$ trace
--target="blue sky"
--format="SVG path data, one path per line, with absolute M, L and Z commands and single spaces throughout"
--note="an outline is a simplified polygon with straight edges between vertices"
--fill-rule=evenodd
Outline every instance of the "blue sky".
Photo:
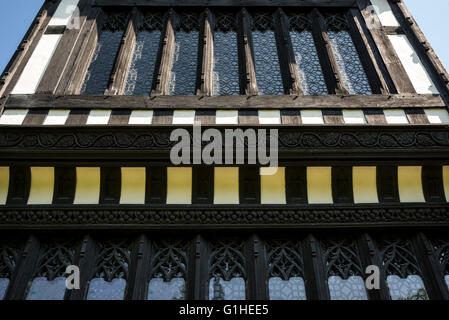
M 3 71 L 42 4 L 44 0 L 1 0 L 0 7 L 0 37 L 2 45 L 0 49 L 0 72 Z M 448 28 L 442 27 L 443 23 L 447 23 L 447 12 L 449 12 L 449 0 L 434 0 L 430 1 L 416 0 L 406 0 L 407 5 L 425 34 L 431 44 L 447 69 L 449 68 L 449 44 L 447 32 Z

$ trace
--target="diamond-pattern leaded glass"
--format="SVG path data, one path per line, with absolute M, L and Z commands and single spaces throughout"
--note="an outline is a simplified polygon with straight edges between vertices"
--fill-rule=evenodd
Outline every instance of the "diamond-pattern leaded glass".
M 156 61 L 158 56 L 159 44 L 163 25 L 161 14 L 148 14 L 144 16 L 144 21 L 137 35 L 133 56 L 130 66 L 127 79 L 125 85 L 124 95 L 149 95 L 151 90 L 154 74 Z
M 389 289 L 391 298 L 394 300 L 428 300 L 428 298 L 425 287 L 420 276 L 421 273 L 409 240 L 405 239 L 384 239 L 379 242 L 379 246 L 381 250 L 383 267 L 387 275 L 387 282 Z
M 209 262 L 210 277 L 209 288 L 209 300 L 242 300 L 246 299 L 246 290 L 245 279 L 246 275 L 245 268 L 245 258 L 243 254 L 243 244 L 231 241 L 232 242 L 217 242 L 212 245 L 212 251 Z
M 373 94 L 369 84 L 368 79 L 360 60 L 356 49 L 348 30 L 347 23 L 344 17 L 337 15 L 330 15 L 326 17 L 327 31 L 333 52 L 337 62 L 342 78 L 345 87 L 350 94 Z
M 365 284 L 361 276 L 352 276 L 347 279 L 343 279 L 338 276 L 332 276 L 328 278 L 328 284 L 330 292 L 331 300 L 368 300 L 367 293 L 365 288 Z
M 151 264 L 151 273 L 148 291 L 148 300 L 182 300 L 186 298 L 186 292 L 185 281 L 187 270 L 187 249 L 184 241 L 161 241 L 159 242 L 154 242 L 152 251 L 154 252 Z
M 306 300 L 305 284 L 303 278 L 303 260 L 300 251 L 301 246 L 299 241 L 277 240 L 267 241 L 267 256 L 268 266 L 269 288 L 270 300 Z
M 323 241 L 324 255 L 328 279 L 328 284 L 330 295 L 332 300 L 366 300 L 368 299 L 363 278 L 363 271 L 355 242 L 353 240 L 345 239 L 334 239 Z
M 123 300 L 126 286 L 126 280 L 128 277 L 128 267 L 130 259 L 130 245 L 127 240 L 115 240 L 100 243 L 100 252 L 96 262 L 96 269 L 94 277 L 90 282 L 87 300 Z
M 323 95 L 328 94 L 328 91 L 320 62 L 311 30 L 311 25 L 309 19 L 303 15 L 294 15 L 289 18 L 290 24 L 290 35 L 300 78 L 302 88 L 304 95 Z
M 273 17 L 269 14 L 255 14 L 253 18 L 253 30 L 252 34 L 253 42 L 256 77 L 259 94 L 266 94 L 277 95 L 284 94 L 284 90 L 279 60 L 277 47 L 273 24 Z
M 81 90 L 81 94 L 94 94 L 103 95 L 108 86 L 110 75 L 116 59 L 125 27 L 126 16 L 122 14 L 111 14 L 104 26 L 98 40 L 97 46 Z
M 196 87 L 197 66 L 198 60 L 199 28 L 199 20 L 197 14 L 186 14 L 188 13 L 180 15 L 180 25 L 175 35 L 175 46 L 170 85 L 170 95 L 194 95 Z
M 214 95 L 237 95 L 240 93 L 239 80 L 238 44 L 236 19 L 233 14 L 219 14 L 216 18 L 216 22 L 214 36 L 214 85 L 213 89 Z

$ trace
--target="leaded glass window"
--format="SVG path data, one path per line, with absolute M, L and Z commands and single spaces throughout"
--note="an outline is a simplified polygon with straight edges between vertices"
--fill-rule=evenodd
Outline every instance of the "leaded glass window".
M 306 296 L 303 267 L 303 261 L 299 241 L 268 241 L 267 246 L 268 276 L 269 280 L 269 292 L 270 300 L 306 300 Z
M 126 22 L 126 15 L 117 13 L 118 14 L 110 14 L 100 33 L 95 51 L 81 91 L 82 94 L 92 94 L 103 95 L 108 86 L 109 80 L 120 46 Z
M 120 241 L 110 241 L 99 243 L 100 253 L 96 261 L 96 268 L 94 277 L 90 282 L 87 300 L 123 300 L 129 273 L 130 252 L 130 245 L 126 240 Z
M 328 91 L 317 51 L 311 29 L 312 29 L 311 22 L 305 15 L 299 14 L 289 16 L 290 28 L 290 35 L 300 78 L 302 88 L 304 95 L 323 95 L 328 94 Z
M 344 239 L 335 240 L 323 241 L 324 253 L 324 257 L 327 273 L 330 296 L 332 300 L 367 300 L 368 298 L 364 281 L 362 277 L 364 274 L 359 256 L 357 251 L 355 241 Z
M 243 244 L 236 241 L 231 242 L 217 242 L 212 245 L 212 253 L 209 262 L 209 274 L 210 278 L 209 285 L 209 300 L 246 300 L 246 265 L 245 258 L 243 254 Z
M 284 89 L 278 54 L 275 34 L 273 17 L 271 14 L 261 13 L 257 13 L 253 15 L 253 28 L 252 32 L 254 56 L 255 62 L 256 79 L 259 93 L 266 95 L 279 95 L 284 94 Z
M 148 289 L 148 300 L 182 300 L 186 299 L 186 281 L 185 281 L 187 273 L 187 249 L 185 243 L 181 241 L 169 242 L 162 241 L 160 242 L 154 242 L 152 250 L 154 253 L 151 264 L 151 274 Z
M 18 247 L 14 244 L 10 243 L 11 244 L 2 244 L 0 247 L 0 300 L 3 300 L 10 282 L 11 277 L 14 270 L 19 257 Z
M 43 244 L 44 251 L 39 260 L 39 268 L 32 282 L 27 296 L 27 300 L 63 300 L 66 289 L 66 269 L 69 265 L 73 265 L 74 261 L 75 251 L 74 244 L 71 242 L 54 241 L 54 242 Z
M 227 13 L 225 14 L 217 14 L 216 18 L 214 36 L 214 84 L 213 91 L 214 95 L 237 95 L 240 93 L 239 80 L 239 66 L 238 49 L 237 24 L 235 15 L 231 13 Z
M 387 239 L 380 241 L 383 267 L 387 275 L 387 284 L 389 289 L 390 295 L 393 300 L 428 300 L 427 292 L 421 277 L 421 273 L 415 256 L 410 244 L 409 240 L 403 239 Z
M 170 85 L 170 95 L 195 95 L 198 61 L 199 33 L 200 26 L 198 14 L 192 13 L 184 13 L 179 15 L 180 20 L 178 29 L 175 34 L 175 47 L 173 59 L 173 64 Z
M 124 95 L 149 95 L 151 91 L 158 54 L 160 40 L 163 27 L 163 18 L 161 13 L 148 13 L 144 15 L 142 24 L 138 31 L 132 59 L 128 73 L 127 79 L 125 84 Z
M 327 36 L 328 35 L 335 58 L 345 87 L 350 94 L 373 94 L 366 74 L 357 52 L 356 48 L 349 33 L 346 19 L 340 15 L 326 15 Z

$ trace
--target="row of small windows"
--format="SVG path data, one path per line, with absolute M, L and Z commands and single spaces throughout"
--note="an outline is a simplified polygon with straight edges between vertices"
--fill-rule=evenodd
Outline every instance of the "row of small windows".
M 305 269 L 305 260 L 310 259 L 308 253 L 308 238 L 292 238 L 290 239 L 270 239 L 263 241 L 265 249 L 263 256 L 268 287 L 268 292 L 270 300 L 305 300 L 309 298 L 309 289 L 312 282 L 305 280 L 312 276 Z M 247 246 L 253 242 L 246 239 L 224 239 L 202 242 L 207 248 L 208 272 L 206 276 L 208 280 L 208 300 L 243 300 L 248 298 L 248 275 L 251 256 L 247 254 Z M 147 283 L 146 298 L 150 300 L 179 300 L 186 299 L 191 255 L 191 241 L 178 239 L 154 240 L 148 244 L 151 254 L 145 276 Z M 356 238 L 325 238 L 318 241 L 322 256 L 325 277 L 330 299 L 335 300 L 369 300 L 369 295 L 365 283 L 366 276 Z M 396 300 L 429 300 L 424 280 L 426 276 L 420 267 L 412 242 L 409 238 L 381 238 L 375 241 L 382 263 L 382 268 L 391 299 Z M 87 293 L 84 298 L 88 300 L 122 300 L 126 295 L 128 279 L 137 275 L 130 274 L 131 257 L 133 253 L 133 242 L 128 239 L 115 239 L 96 241 L 97 253 L 87 286 Z M 66 294 L 65 271 L 67 266 L 74 264 L 79 240 L 54 240 L 41 242 L 39 256 L 35 270 L 26 270 L 34 275 L 27 286 L 26 299 L 33 300 L 63 300 Z M 4 297 L 15 269 L 20 259 L 20 249 L 17 243 L 1 243 L 0 248 L 0 301 Z M 431 242 L 439 262 L 444 280 L 449 288 L 449 244 L 447 240 L 432 238 Z M 315 243 L 315 237 L 311 241 Z
M 244 42 L 242 38 L 242 24 L 239 20 L 240 13 L 215 12 L 212 16 L 213 40 L 213 95 L 238 95 L 244 93 L 244 71 L 242 67 L 245 63 Z M 283 79 L 291 76 L 281 69 L 281 56 L 285 54 L 281 48 L 283 39 L 279 36 L 274 14 L 263 12 L 255 12 L 248 16 L 251 24 L 250 42 L 255 69 L 258 94 L 280 95 L 288 92 Z M 138 30 L 132 60 L 130 64 L 124 91 L 124 95 L 149 95 L 156 86 L 159 61 L 164 43 L 164 34 L 169 18 L 161 12 L 144 14 Z M 169 95 L 195 95 L 198 87 L 200 66 L 200 40 L 203 15 L 194 12 L 176 14 L 175 45 L 172 51 Z M 302 91 L 306 95 L 324 95 L 329 93 L 322 67 L 323 63 L 317 51 L 310 18 L 306 14 L 292 13 L 285 16 L 288 22 L 291 48 L 293 49 Z M 372 90 L 357 51 L 350 34 L 345 16 L 339 13 L 324 14 L 326 32 L 345 88 L 350 94 L 371 94 Z M 103 94 L 106 90 L 127 22 L 127 16 L 123 14 L 110 14 L 100 33 L 97 46 L 82 89 L 82 94 Z

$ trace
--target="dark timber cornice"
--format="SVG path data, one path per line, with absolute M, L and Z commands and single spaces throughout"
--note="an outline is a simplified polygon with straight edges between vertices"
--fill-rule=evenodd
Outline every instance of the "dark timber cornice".
M 157 230 L 162 228 L 166 230 L 171 229 L 193 230 L 204 229 L 258 229 L 295 229 L 299 230 L 336 228 L 340 229 L 347 228 L 420 228 L 431 227 L 444 228 L 449 226 L 449 204 L 430 204 L 384 205 L 345 206 L 312 206 L 308 205 L 304 207 L 254 206 L 167 206 L 160 207 L 146 206 L 127 206 L 117 207 L 94 206 L 72 207 L 34 206 L 0 208 L 0 230 L 9 229 L 69 229 L 73 230 L 88 229 L 138 229 Z
M 97 109 L 114 109 L 118 108 L 133 109 L 238 109 L 246 108 L 267 109 L 302 108 L 313 109 L 337 108 L 352 109 L 375 108 L 408 108 L 447 107 L 439 95 L 423 94 L 363 95 L 332 95 L 310 96 L 278 95 L 248 96 L 243 95 L 237 96 L 156 96 L 131 96 L 59 95 L 52 95 L 38 94 L 36 95 L 10 95 L 5 103 L 5 108 L 43 108 L 72 109 L 76 108 Z
M 185 0 L 183 1 L 171 0 L 95 0 L 94 4 L 98 6 L 155 6 L 164 7 L 173 6 L 171 7 L 180 6 L 205 6 L 212 7 L 219 6 L 217 7 L 230 6 L 243 6 L 247 7 L 256 6 L 308 6 L 318 7 L 322 6 L 329 7 L 351 7 L 355 6 L 355 0 L 249 0 L 245 1 L 235 0 Z
M 445 125 L 414 125 L 358 126 L 311 125 L 307 126 L 239 126 L 243 128 L 265 128 L 278 129 L 279 160 L 293 163 L 301 161 L 372 161 L 439 161 L 447 162 L 449 151 L 449 131 Z M 43 127 L 23 126 L 18 127 L 2 126 L 0 133 L 0 152 L 2 156 L 0 162 L 23 161 L 53 161 L 79 161 L 134 162 L 157 161 L 169 163 L 170 150 L 177 142 L 169 140 L 174 127 L 170 125 L 166 126 L 82 126 L 66 126 L 62 127 L 48 126 Z M 227 128 L 235 129 L 236 127 L 224 126 L 214 126 L 223 132 Z M 183 126 L 191 134 L 192 126 Z

